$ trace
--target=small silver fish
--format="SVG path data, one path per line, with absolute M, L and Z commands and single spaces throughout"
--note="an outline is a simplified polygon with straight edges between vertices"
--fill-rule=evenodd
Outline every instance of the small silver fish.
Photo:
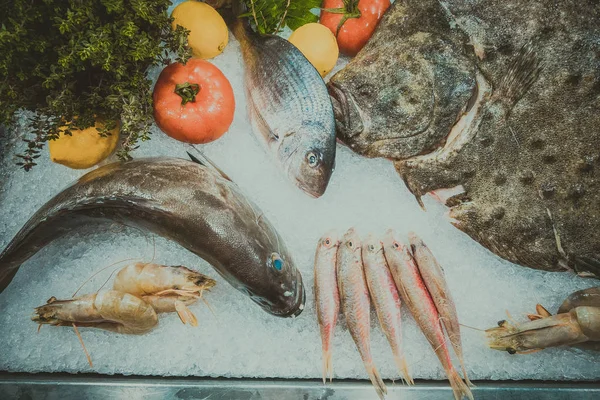
M 379 397 L 383 399 L 387 389 L 378 372 L 372 358 L 370 346 L 370 302 L 369 293 L 364 273 L 361 252 L 361 242 L 355 230 L 351 227 L 344 235 L 340 244 L 336 261 L 338 285 L 342 307 L 348 327 L 362 359 L 366 370 L 373 385 Z
M 245 20 L 237 18 L 232 25 L 232 31 L 240 44 L 245 66 L 245 86 L 248 109 L 254 133 L 262 144 L 288 176 L 290 180 L 306 193 L 314 197 L 320 197 L 325 191 L 334 168 L 336 146 L 334 113 L 325 83 L 319 73 L 298 49 L 286 40 L 274 35 L 260 35 L 252 31 Z
M 412 379 L 405 359 L 402 352 L 401 307 L 401 303 L 397 288 L 387 264 L 384 256 L 382 242 L 370 234 L 363 243 L 362 254 L 366 279 L 369 290 L 382 330 L 386 336 L 391 347 L 397 367 L 403 380 L 409 384 L 415 384 Z
M 450 342 L 460 362 L 466 384 L 471 385 L 467 375 L 463 357 L 460 327 L 456 308 L 445 279 L 444 272 L 442 268 L 428 247 L 414 232 L 410 232 L 408 236 L 414 258 L 416 260 L 420 274 L 428 290 L 440 316 L 440 320 L 444 327 L 448 336 Z
M 448 378 L 456 400 L 460 400 L 465 396 L 473 400 L 473 396 L 469 388 L 463 381 L 452 364 L 446 343 L 446 339 L 440 323 L 440 317 L 435 305 L 422 279 L 417 265 L 408 247 L 398 240 L 394 231 L 390 230 L 383 239 L 384 254 L 400 295 L 436 354 Z
M 340 300 L 337 283 L 336 266 L 336 259 L 339 243 L 335 232 L 328 232 L 319 241 L 315 255 L 314 274 L 315 279 L 314 283 L 316 308 L 322 341 L 323 361 L 323 382 L 324 384 L 328 373 L 331 382 L 333 374 L 331 343 L 339 314 Z

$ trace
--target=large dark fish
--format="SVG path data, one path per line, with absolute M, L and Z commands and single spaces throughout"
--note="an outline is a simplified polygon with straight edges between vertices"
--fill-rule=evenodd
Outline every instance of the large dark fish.
M 369 43 L 347 67 L 332 78 L 329 87 L 334 100 L 339 138 L 356 151 L 367 156 L 391 158 L 410 191 L 418 198 L 427 193 L 444 189 L 457 189 L 446 199 L 454 225 L 503 258 L 529 267 L 547 270 L 572 269 L 581 274 L 600 276 L 600 54 L 600 2 L 565 0 L 559 2 L 504 0 L 403 0 L 395 2 L 383 19 Z
M 4 290 L 16 273 L 20 265 L 49 243 L 75 229 L 96 220 L 112 220 L 147 230 L 176 242 L 207 261 L 235 288 L 247 295 L 269 313 L 280 317 L 298 316 L 304 307 L 305 295 L 300 272 L 296 269 L 282 239 L 256 206 L 243 195 L 235 184 L 211 166 L 176 158 L 145 158 L 122 163 L 108 164 L 88 173 L 53 198 L 35 213 L 0 255 L 0 291 Z
M 319 73 L 298 49 L 286 40 L 274 35 L 260 35 L 252 31 L 245 19 L 236 18 L 232 25 L 233 32 L 240 44 L 245 67 L 245 85 L 248 110 L 254 133 L 268 153 L 272 155 L 278 165 L 299 188 L 313 197 L 320 197 L 325 191 L 333 171 L 335 160 L 335 123 L 332 105 L 324 82 Z

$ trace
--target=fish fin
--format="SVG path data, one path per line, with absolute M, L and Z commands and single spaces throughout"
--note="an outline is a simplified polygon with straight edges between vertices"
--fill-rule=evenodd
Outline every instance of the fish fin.
M 461 400 L 466 396 L 468 399 L 473 400 L 473 395 L 467 384 L 465 384 L 455 369 L 451 369 L 448 373 L 448 378 L 453 391 L 454 396 L 456 400 Z
M 332 353 L 330 349 L 323 351 L 323 377 L 322 375 L 323 382 L 325 385 L 327 378 L 328 375 L 329 377 L 331 382 L 333 374 L 332 355 Z
M 219 167 L 200 151 L 196 146 L 190 145 L 190 147 L 194 149 L 198 154 L 199 158 L 194 156 L 190 152 L 186 152 L 191 160 L 196 163 L 204 166 L 211 169 L 219 174 L 224 178 L 230 181 L 232 181 L 230 177 L 222 171 Z
M 532 42 L 531 41 L 524 44 L 501 80 L 497 92 L 495 96 L 503 100 L 509 109 L 528 91 L 538 78 L 542 68 L 541 62 Z
M 387 393 L 387 389 L 378 371 L 373 363 L 369 363 L 364 365 L 371 381 L 380 399 L 384 399 Z
M 595 256 L 591 257 L 587 256 L 575 256 L 572 261 L 573 261 L 575 271 L 578 275 L 585 276 L 600 277 L 600 256 Z
M 553 315 L 544 307 L 540 304 L 537 304 L 536 306 L 536 310 L 537 314 L 542 316 L 543 317 L 549 317 Z
M 190 309 L 181 301 L 176 301 L 174 304 L 177 313 L 183 323 L 185 324 L 189 323 L 190 325 L 194 327 L 198 325 L 197 319 Z
M 277 141 L 280 139 L 279 135 L 272 130 L 267 122 L 260 112 L 258 112 L 257 108 L 252 98 L 252 94 L 248 92 L 247 97 L 247 103 L 248 111 L 251 120 L 261 135 L 265 136 L 268 140 L 272 140 Z
M 414 385 L 414 381 L 410 374 L 410 372 L 405 358 L 398 354 L 394 354 L 394 359 L 398 369 L 401 377 L 406 384 L 409 385 Z

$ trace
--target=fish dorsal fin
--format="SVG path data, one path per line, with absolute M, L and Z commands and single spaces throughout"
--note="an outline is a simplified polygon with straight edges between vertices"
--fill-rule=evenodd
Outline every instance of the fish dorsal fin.
M 542 68 L 541 62 L 532 42 L 527 42 L 520 50 L 499 83 L 497 95 L 512 107 L 530 88 L 537 80 Z
M 231 178 L 226 174 L 214 163 L 198 149 L 195 146 L 191 145 L 190 146 L 198 155 L 198 157 L 194 156 L 188 150 L 187 153 L 192 162 L 193 161 L 198 164 L 206 167 L 216 172 L 224 178 L 228 180 L 233 182 Z

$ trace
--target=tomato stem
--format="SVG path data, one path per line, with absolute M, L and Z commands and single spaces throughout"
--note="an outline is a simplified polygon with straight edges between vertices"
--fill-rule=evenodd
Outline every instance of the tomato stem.
M 320 9 L 324 12 L 327 12 L 335 14 L 341 14 L 343 15 L 337 27 L 336 33 L 336 37 L 337 37 L 341 28 L 348 19 L 353 18 L 361 18 L 361 13 L 358 7 L 359 0 L 343 0 L 344 7 L 338 8 L 324 8 Z
M 199 93 L 200 89 L 200 84 L 185 82 L 187 83 L 177 84 L 174 92 L 182 98 L 182 102 L 181 105 L 184 105 L 189 102 L 195 102 L 195 96 Z

